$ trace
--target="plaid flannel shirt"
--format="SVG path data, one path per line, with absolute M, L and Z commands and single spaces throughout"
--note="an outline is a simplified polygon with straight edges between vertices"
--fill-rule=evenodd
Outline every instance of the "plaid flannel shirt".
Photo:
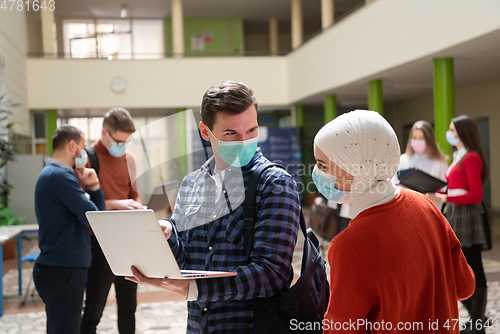
M 181 268 L 195 270 L 234 271 L 238 274 L 234 277 L 197 280 L 198 300 L 188 302 L 188 314 L 187 333 L 253 333 L 254 314 L 253 307 L 255 301 L 270 297 L 287 289 L 286 284 L 291 274 L 291 264 L 299 226 L 300 203 L 296 183 L 290 174 L 281 168 L 271 167 L 264 172 L 259 181 L 256 202 L 257 207 L 254 234 L 254 242 L 249 263 L 245 263 L 244 223 L 242 199 L 251 174 L 259 165 L 270 161 L 258 150 L 247 166 L 240 168 L 229 167 L 225 172 L 223 194 L 219 200 L 215 200 L 215 183 L 211 175 L 214 163 L 212 157 L 198 170 L 184 177 L 176 202 L 172 220 L 174 226 L 172 235 L 169 240 L 172 250 Z M 240 187 L 236 173 L 240 174 Z

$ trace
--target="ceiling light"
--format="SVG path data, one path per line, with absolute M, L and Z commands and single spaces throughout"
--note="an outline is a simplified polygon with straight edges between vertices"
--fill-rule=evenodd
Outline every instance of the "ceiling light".
M 128 6 L 124 5 L 122 5 L 120 12 L 120 17 L 123 18 L 127 18 L 129 15 L 129 11 Z

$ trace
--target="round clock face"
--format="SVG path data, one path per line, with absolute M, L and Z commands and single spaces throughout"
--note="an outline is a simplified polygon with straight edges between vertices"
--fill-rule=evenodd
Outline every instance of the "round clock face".
M 111 90 L 117 93 L 122 93 L 126 88 L 126 82 L 124 79 L 124 78 L 117 76 L 112 79 L 110 84 Z

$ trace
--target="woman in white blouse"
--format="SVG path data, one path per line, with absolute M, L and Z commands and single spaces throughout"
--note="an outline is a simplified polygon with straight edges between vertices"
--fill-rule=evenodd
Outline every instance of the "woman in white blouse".
M 399 170 L 405 170 L 413 168 L 417 169 L 446 182 L 445 173 L 448 167 L 447 157 L 440 151 L 436 141 L 434 131 L 430 123 L 423 120 L 421 120 L 414 123 L 410 131 L 409 138 L 405 153 L 401 155 Z M 440 210 L 442 205 L 441 199 L 434 194 L 427 195 Z M 395 183 L 399 183 L 397 176 L 393 179 Z

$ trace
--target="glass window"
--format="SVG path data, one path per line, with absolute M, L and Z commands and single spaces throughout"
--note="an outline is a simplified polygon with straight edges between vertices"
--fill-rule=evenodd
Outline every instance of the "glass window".
M 88 119 L 86 118 L 68 118 L 68 124 L 76 127 L 84 133 L 87 144 L 89 143 L 88 134 Z
M 96 140 L 100 138 L 102 131 L 102 126 L 103 118 L 101 117 L 92 117 L 94 118 L 89 118 L 88 124 L 89 128 L 88 132 L 89 130 L 87 141 L 91 143 L 95 142 Z
M 97 56 L 96 49 L 96 37 L 86 37 L 84 38 L 75 38 L 71 40 L 70 45 L 70 50 L 71 58 L 94 58 Z
M 96 20 L 96 28 L 98 39 L 98 45 L 99 57 L 107 57 L 112 54 L 113 58 L 122 59 L 131 59 L 131 41 L 130 20 Z
M 44 138 L 46 137 L 45 132 L 45 114 L 43 113 L 35 113 L 34 116 L 34 122 L 35 138 Z
M 73 57 L 74 58 L 95 57 L 96 46 L 95 45 L 96 41 L 94 39 L 93 44 L 85 39 L 90 38 L 95 38 L 95 25 L 93 20 L 89 19 L 74 19 L 72 20 L 63 20 L 63 44 L 65 56 L 67 58 Z M 72 43 L 72 41 L 82 39 L 85 41 Z M 75 57 L 72 53 L 72 47 L 75 51 Z
M 64 50 L 66 57 L 77 58 L 108 58 L 111 56 L 115 59 L 153 59 L 162 58 L 164 53 L 163 20 L 140 20 L 118 19 L 83 20 L 73 19 L 63 20 L 63 30 Z
M 162 58 L 164 53 L 164 36 L 163 21 L 159 20 L 132 20 L 132 29 L 133 49 L 134 59 L 155 59 Z

